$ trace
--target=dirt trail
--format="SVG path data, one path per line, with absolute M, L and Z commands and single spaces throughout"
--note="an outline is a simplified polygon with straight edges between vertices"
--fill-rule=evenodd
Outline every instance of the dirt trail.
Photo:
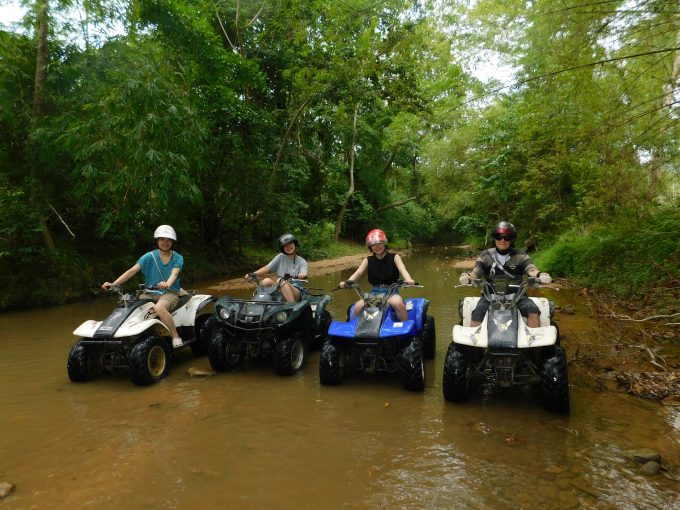
M 366 256 L 365 252 L 360 254 L 345 256 L 333 259 L 313 261 L 308 263 L 310 273 L 316 276 L 326 274 L 348 268 L 357 267 Z M 238 277 L 223 281 L 208 288 L 219 291 L 246 288 L 253 286 L 242 277 Z
M 322 275 L 349 268 L 356 268 L 368 254 L 362 252 L 354 255 L 343 256 L 338 258 L 313 261 L 308 263 L 310 274 L 317 275 Z M 246 288 L 253 286 L 241 277 L 237 277 L 222 281 L 208 288 L 212 290 L 221 291 Z M 475 258 L 469 259 L 456 259 L 451 262 L 451 267 L 461 269 L 471 269 L 475 263 Z M 459 249 L 470 248 L 469 246 L 460 246 Z M 409 252 L 401 252 L 402 256 L 406 255 Z

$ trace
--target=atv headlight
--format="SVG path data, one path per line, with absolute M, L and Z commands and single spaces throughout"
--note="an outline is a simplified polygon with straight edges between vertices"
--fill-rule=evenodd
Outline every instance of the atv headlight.
M 227 320 L 230 318 L 230 314 L 228 309 L 224 308 L 221 308 L 219 311 L 219 315 L 223 320 Z
M 286 311 L 280 311 L 275 314 L 275 318 L 277 322 L 282 323 L 286 321 L 288 317 L 288 315 Z

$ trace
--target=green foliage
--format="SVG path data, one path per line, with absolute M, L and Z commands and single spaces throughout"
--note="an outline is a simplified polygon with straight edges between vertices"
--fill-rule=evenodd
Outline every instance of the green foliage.
M 485 244 L 490 226 L 500 219 L 510 220 L 541 249 L 567 231 L 598 234 L 578 249 L 591 256 L 592 279 L 623 267 L 622 262 L 607 255 L 620 239 L 604 234 L 613 222 L 650 225 L 630 233 L 640 244 L 653 239 L 661 208 L 673 217 L 679 183 L 677 169 L 679 127 L 672 89 L 677 87 L 676 52 L 653 52 L 676 45 L 676 13 L 670 2 L 651 2 L 644 14 L 612 1 L 605 10 L 566 4 L 561 0 L 449 2 L 282 0 L 266 2 L 138 0 L 129 4 L 108 1 L 84 3 L 88 16 L 78 20 L 62 8 L 70 2 L 49 4 L 59 16 L 49 16 L 49 63 L 41 110 L 33 109 L 36 54 L 35 11 L 29 8 L 26 36 L 0 31 L 0 256 L 13 271 L 27 271 L 19 262 L 24 256 L 39 268 L 58 267 L 75 278 L 64 277 L 64 290 L 38 288 L 39 300 L 99 285 L 95 272 L 121 271 L 99 265 L 98 254 L 114 246 L 123 259 L 144 249 L 157 223 L 173 223 L 188 257 L 201 257 L 194 273 L 204 275 L 254 259 L 253 246 L 270 245 L 281 232 L 293 231 L 303 239 L 303 253 L 311 259 L 332 256 L 345 248 L 331 242 L 337 224 L 343 237 L 361 242 L 369 228 L 386 229 L 393 245 L 454 240 Z M 475 80 L 464 71 L 487 59 L 493 51 L 515 67 L 518 83 L 510 88 Z M 544 254 L 557 271 L 578 274 L 580 266 L 571 267 L 572 245 L 560 237 L 560 250 Z M 94 32 L 114 21 L 127 28 L 127 33 L 101 39 Z M 650 273 L 641 268 L 630 281 L 642 286 L 652 284 Z M 663 244 L 658 255 L 673 258 L 673 250 Z M 635 285 L 622 283 L 617 293 L 633 292 Z M 348 195 L 352 162 L 355 192 Z M 82 265 L 93 269 L 89 276 L 78 275 Z
M 654 287 L 667 288 L 670 296 L 677 300 L 677 283 L 680 279 L 680 244 L 678 240 L 680 233 L 680 204 L 676 203 L 669 206 L 660 207 L 641 217 L 619 217 L 615 222 L 593 226 L 584 231 L 575 229 L 560 236 L 553 245 L 536 259 L 541 268 L 557 276 L 571 277 L 580 284 L 620 296 L 642 296 Z
M 179 216 L 178 206 L 199 204 L 201 197 L 195 181 L 203 165 L 201 147 L 207 132 L 189 92 L 187 71 L 179 65 L 168 60 L 169 55 L 154 43 L 112 41 L 103 47 L 94 58 L 83 62 L 82 74 L 73 98 L 76 103 L 68 106 L 72 114 L 55 122 L 55 134 L 60 133 L 56 140 L 72 160 L 73 198 L 83 216 L 97 212 L 96 228 L 102 237 L 111 229 L 125 233 L 136 232 L 135 224 L 152 224 L 162 218 L 169 223 L 176 223 Z

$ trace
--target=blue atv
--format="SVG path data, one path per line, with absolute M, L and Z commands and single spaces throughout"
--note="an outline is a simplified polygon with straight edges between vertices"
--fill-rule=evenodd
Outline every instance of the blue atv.
M 356 282 L 346 281 L 346 288 L 353 288 L 365 303 L 360 315 L 352 319 L 354 304 L 349 307 L 347 322 L 331 321 L 327 337 L 321 351 L 319 371 L 321 385 L 340 385 L 346 371 L 353 370 L 368 374 L 379 372 L 399 373 L 404 388 L 411 391 L 422 391 L 424 387 L 424 372 L 423 357 L 430 358 L 434 356 L 436 344 L 434 318 L 427 315 L 429 301 L 423 298 L 404 299 L 408 314 L 408 320 L 404 322 L 399 321 L 394 311 L 388 304 L 388 300 L 403 287 L 412 287 L 400 281 L 390 286 L 385 293 L 365 293 Z
M 264 286 L 260 284 L 257 275 L 249 274 L 248 279 L 256 284 L 256 288 L 251 299 L 240 299 L 228 296 L 221 297 L 215 305 L 214 324 L 208 348 L 208 354 L 211 365 L 216 371 L 227 371 L 232 370 L 241 364 L 244 358 L 270 358 L 274 371 L 280 375 L 292 375 L 305 365 L 309 348 L 318 348 L 323 342 L 332 317 L 326 307 L 331 298 L 323 293 L 323 289 L 307 289 L 300 302 L 287 302 L 280 290 L 281 286 L 286 282 L 297 281 L 288 275 L 281 278 L 275 286 Z

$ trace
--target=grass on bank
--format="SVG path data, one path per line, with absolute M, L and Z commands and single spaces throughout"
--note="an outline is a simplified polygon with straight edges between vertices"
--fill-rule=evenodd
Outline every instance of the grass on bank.
M 677 309 L 680 292 L 680 213 L 670 214 L 667 209 L 643 220 L 616 223 L 615 227 L 611 225 L 600 225 L 592 227 L 586 231 L 573 230 L 562 235 L 547 249 L 532 256 L 539 267 L 555 276 L 566 277 L 578 284 L 618 298 L 637 301 L 641 307 L 656 307 L 657 314 Z

